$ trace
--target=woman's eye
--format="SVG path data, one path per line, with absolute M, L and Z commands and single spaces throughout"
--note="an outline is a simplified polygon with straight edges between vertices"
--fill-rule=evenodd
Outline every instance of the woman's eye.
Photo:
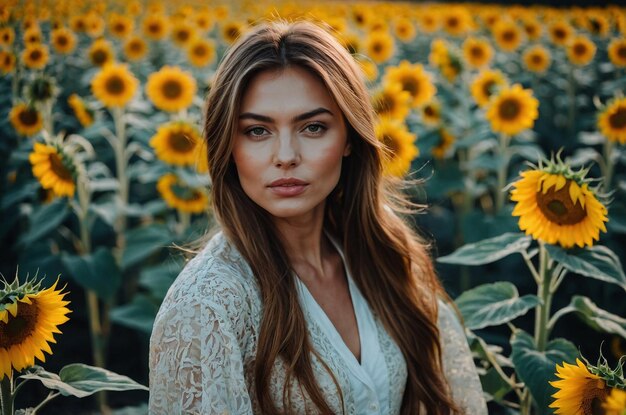
M 266 131 L 265 128 L 261 127 L 256 127 L 249 129 L 247 132 L 247 134 L 254 136 L 262 136 L 265 132 Z
M 320 134 L 327 128 L 321 124 L 311 124 L 305 127 L 305 128 L 309 133 L 316 134 Z

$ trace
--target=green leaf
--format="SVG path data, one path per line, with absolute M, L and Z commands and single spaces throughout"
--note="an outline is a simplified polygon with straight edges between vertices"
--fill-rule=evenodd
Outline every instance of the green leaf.
M 438 262 L 466 265 L 481 265 L 494 262 L 513 253 L 525 251 L 530 245 L 533 239 L 521 233 L 506 233 L 496 237 L 465 245 L 449 255 L 437 258 Z
M 94 291 L 101 298 L 107 300 L 112 298 L 121 284 L 122 276 L 119 268 L 114 257 L 109 249 L 104 247 L 99 247 L 94 253 L 82 256 L 63 254 L 61 260 L 69 275 L 79 284 L 86 289 Z
M 126 248 L 123 254 L 122 263 L 122 269 L 127 269 L 132 266 L 137 264 L 141 261 L 160 249 L 169 246 L 173 240 L 173 236 L 165 225 L 157 224 L 150 225 L 133 229 L 127 232 L 126 237 Z
M 130 303 L 115 308 L 111 310 L 110 315 L 112 321 L 121 325 L 142 331 L 147 334 L 151 334 L 154 321 L 159 307 L 151 301 L 145 295 L 137 294 Z
M 25 246 L 46 236 L 60 225 L 70 212 L 66 198 L 57 198 L 57 199 L 48 204 L 38 207 L 30 216 L 30 227 L 28 232 L 22 236 L 19 240 L 20 245 Z
M 480 376 L 480 380 L 483 391 L 488 393 L 494 401 L 498 402 L 502 402 L 503 398 L 512 390 L 511 386 L 500 376 L 496 370 L 492 366 L 484 375 Z
M 552 340 L 548 343 L 545 351 L 538 351 L 532 337 L 527 333 L 518 329 L 514 334 L 511 341 L 512 349 L 511 357 L 515 366 L 516 371 L 519 377 L 528 387 L 532 395 L 539 414 L 550 414 L 554 411 L 548 407 L 555 399 L 551 397 L 557 390 L 547 382 L 556 380 L 556 364 L 574 361 L 578 355 L 578 349 L 570 342 L 561 338 Z
M 557 246 L 547 244 L 546 247 L 549 254 L 552 259 L 560 263 L 567 269 L 572 272 L 588 277 L 615 284 L 626 290 L 626 277 L 619 259 L 616 254 L 607 247 L 600 245 L 583 248 L 576 247 L 568 250 L 565 250 Z
M 127 377 L 107 370 L 99 367 L 90 366 L 80 363 L 75 363 L 64 366 L 61 370 L 58 375 L 46 371 L 42 368 L 38 368 L 33 372 L 21 376 L 19 378 L 40 380 L 48 389 L 58 390 L 64 396 L 75 396 L 81 398 L 91 395 L 97 392 L 106 390 L 110 391 L 149 390 L 146 386 L 142 385 Z
M 566 309 L 577 312 L 577 314 L 585 323 L 596 331 L 609 333 L 618 335 L 626 339 L 626 319 L 617 315 L 611 313 L 599 307 L 587 297 L 583 296 L 574 296 Z
M 517 317 L 525 314 L 531 309 L 537 306 L 540 302 L 539 298 L 533 295 L 527 295 L 520 297 L 516 287 L 511 282 L 498 282 L 490 284 L 485 284 L 465 292 L 455 300 L 456 303 L 463 316 L 466 327 L 472 330 L 503 324 Z
M 182 269 L 182 264 L 168 260 L 168 261 L 155 266 L 143 268 L 140 273 L 139 285 L 147 289 L 152 296 L 160 300 L 164 298 L 167 291 Z

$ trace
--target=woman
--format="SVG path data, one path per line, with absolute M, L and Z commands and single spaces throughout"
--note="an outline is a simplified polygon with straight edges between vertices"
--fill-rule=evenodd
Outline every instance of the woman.
M 335 38 L 313 23 L 277 23 L 258 26 L 230 49 L 220 65 L 207 99 L 205 132 L 212 185 L 213 208 L 220 228 L 200 253 L 189 262 L 170 289 L 157 315 L 151 340 L 150 356 L 151 414 L 197 413 L 202 414 L 426 414 L 487 413 L 480 386 L 463 331 L 450 308 L 441 299 L 448 298 L 437 279 L 425 244 L 399 215 L 414 208 L 397 189 L 399 185 L 381 176 L 385 148 L 374 136 L 374 113 L 358 65 Z

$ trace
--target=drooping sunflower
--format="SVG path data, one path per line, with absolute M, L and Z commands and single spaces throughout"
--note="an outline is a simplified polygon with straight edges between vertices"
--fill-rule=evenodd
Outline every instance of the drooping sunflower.
M 408 173 L 412 160 L 419 155 L 419 151 L 415 144 L 416 136 L 407 130 L 406 126 L 400 121 L 387 118 L 380 118 L 375 127 L 376 138 L 384 144 L 386 149 L 384 160 L 384 174 L 394 176 L 402 177 Z
M 108 25 L 110 34 L 117 38 L 122 39 L 126 38 L 133 32 L 134 28 L 134 20 L 129 17 L 116 13 L 112 13 L 109 17 L 109 23 Z
M 498 89 L 504 87 L 508 82 L 504 74 L 498 70 L 482 70 L 476 77 L 470 85 L 470 90 L 473 97 L 477 104 L 482 107 L 488 103 L 492 95 L 496 93 Z
M 572 415 L 591 415 L 595 406 L 599 406 L 609 393 L 609 389 L 600 377 L 591 373 L 583 362 L 578 359 L 576 360 L 577 366 L 563 362 L 562 366 L 556 365 L 557 372 L 556 374 L 561 380 L 549 382 L 553 386 L 559 390 L 551 396 L 556 400 L 548 407 L 556 409 L 555 414 Z
M 88 108 L 85 104 L 83 100 L 76 94 L 72 94 L 68 99 L 68 103 L 74 112 L 75 116 L 83 127 L 87 127 L 93 123 L 93 113 Z
M 538 73 L 542 73 L 546 71 L 549 67 L 551 63 L 551 56 L 549 51 L 544 46 L 540 45 L 536 45 L 527 49 L 523 54 L 522 59 L 526 69 L 532 72 Z
M 176 66 L 166 66 L 159 71 L 151 74 L 148 78 L 146 86 L 146 94 L 156 107 L 162 110 L 173 112 L 184 109 L 190 106 L 196 91 L 196 82 L 192 75 Z
M 574 37 L 567 47 L 567 55 L 569 59 L 572 63 L 576 65 L 581 66 L 588 64 L 594 57 L 596 52 L 596 46 L 594 42 L 587 37 L 583 35 L 579 35 Z
M 168 19 L 162 14 L 158 13 L 152 13 L 144 18 L 142 25 L 143 32 L 149 39 L 154 40 L 160 40 L 164 38 L 169 32 L 170 27 Z
M 29 156 L 29 160 L 32 166 L 33 175 L 38 179 L 43 188 L 52 190 L 55 196 L 61 197 L 66 196 L 71 198 L 74 195 L 76 186 L 76 168 L 74 162 L 71 157 L 58 146 L 39 143 L 35 143 L 33 151 Z
M 157 130 L 156 134 L 150 139 L 150 144 L 154 149 L 157 157 L 167 163 L 183 166 L 190 166 L 196 163 L 198 158 L 197 154 L 202 138 L 199 132 L 191 125 L 185 122 L 172 122 L 160 126 Z
M 535 239 L 551 244 L 558 244 L 564 248 L 592 246 L 595 240 L 599 240 L 599 234 L 600 230 L 606 233 L 607 209 L 597 198 L 580 172 L 574 173 L 569 166 L 559 163 L 548 162 L 547 166 L 541 165 L 537 168 L 519 173 L 522 178 L 512 184 L 516 188 L 511 191 L 511 200 L 517 203 L 511 215 L 519 217 L 519 224 L 520 229 Z
M 173 42 L 180 47 L 184 48 L 188 46 L 197 36 L 195 29 L 188 21 L 181 19 L 176 19 L 172 25 L 170 36 Z
M 0 50 L 0 73 L 7 74 L 13 72 L 15 67 L 16 61 L 15 55 L 9 52 Z
M 441 104 L 436 100 L 432 100 L 425 104 L 421 109 L 421 113 L 423 122 L 428 125 L 432 126 L 437 125 L 441 122 Z
M 222 36 L 227 43 L 230 44 L 234 43 L 235 40 L 240 37 L 244 30 L 244 24 L 240 22 L 236 21 L 225 22 L 221 27 Z
M 102 38 L 94 41 L 91 45 L 88 50 L 88 55 L 90 60 L 93 65 L 98 67 L 102 67 L 107 64 L 113 62 L 115 58 L 112 44 L 104 38 Z
M 598 127 L 601 132 L 608 140 L 622 144 L 626 144 L 626 98 L 613 99 L 606 108 L 599 114 L 598 121 Z
M 49 57 L 48 49 L 44 44 L 29 44 L 22 52 L 21 57 L 23 62 L 26 67 L 33 69 L 43 69 L 46 65 L 48 61 Z
M 131 36 L 126 40 L 124 44 L 123 49 L 124 54 L 129 61 L 137 61 L 143 58 L 146 54 L 148 50 L 148 47 L 146 43 L 141 37 L 137 36 Z
M 438 159 L 443 159 L 449 152 L 455 142 L 455 138 L 448 130 L 444 128 L 439 128 L 439 140 L 437 144 L 431 150 L 434 157 Z
M 132 99 L 138 87 L 139 82 L 133 75 L 126 65 L 117 63 L 112 63 L 104 66 L 94 77 L 91 82 L 91 88 L 92 92 L 97 99 L 104 103 L 104 105 L 110 108 L 115 107 L 123 107 Z
M 57 327 L 69 320 L 67 316 L 71 311 L 66 307 L 70 302 L 63 299 L 68 292 L 62 292 L 63 288 L 57 290 L 58 279 L 50 288 L 41 289 L 41 282 L 27 281 L 21 285 L 17 279 L 11 285 L 5 282 L 3 287 L 0 291 L 0 381 L 5 377 L 12 377 L 12 370 L 19 372 L 35 364 L 35 359 L 45 362 L 44 352 L 52 354 L 49 343 L 55 343 L 54 334 L 61 333 Z
M 494 52 L 492 47 L 486 39 L 482 38 L 468 37 L 463 44 L 463 53 L 465 61 L 470 67 L 479 68 L 488 65 L 492 58 Z
M 410 111 L 411 103 L 411 96 L 409 92 L 403 90 L 401 84 L 397 82 L 385 82 L 383 86 L 372 94 L 372 100 L 373 108 L 379 116 L 391 118 L 397 120 L 404 120 Z
M 463 66 L 460 55 L 460 52 L 440 38 L 436 38 L 431 43 L 431 49 L 429 55 L 429 60 L 430 64 L 438 68 L 442 75 L 450 82 L 454 82 L 457 77 L 462 70 Z
M 523 89 L 520 84 L 515 84 L 510 87 L 505 87 L 495 96 L 489 102 L 486 114 L 486 118 L 490 121 L 492 130 L 498 132 L 510 135 L 514 135 L 526 129 L 531 128 L 538 116 L 538 111 L 539 101 L 532 94 L 532 90 L 528 89 Z
M 515 51 L 520 46 L 523 39 L 522 31 L 517 24 L 509 20 L 503 20 L 498 21 L 493 28 L 493 33 L 494 39 L 501 50 L 508 52 Z
M 411 103 L 413 107 L 418 107 L 431 100 L 436 92 L 436 88 L 432 81 L 432 76 L 426 72 L 421 64 L 411 64 L 407 61 L 403 59 L 398 66 L 388 66 L 383 80 L 384 83 L 399 83 L 404 91 L 408 92 L 411 96 Z
M 602 406 L 605 411 L 605 415 L 623 415 L 626 410 L 626 391 L 616 388 L 612 388 L 609 395 L 606 399 Z
M 10 110 L 9 117 L 11 123 L 17 132 L 22 135 L 29 136 L 36 134 L 43 128 L 43 117 L 37 109 L 24 103 L 18 103 Z
M 567 22 L 563 20 L 558 20 L 551 23 L 548 27 L 548 31 L 551 41 L 555 44 L 561 46 L 567 45 L 574 34 L 574 30 L 571 25 Z
M 387 31 L 372 31 L 367 36 L 364 43 L 366 54 L 378 64 L 386 62 L 394 54 L 394 41 L 392 36 Z
M 65 27 L 61 27 L 56 29 L 51 32 L 51 42 L 52 46 L 57 53 L 62 54 L 68 54 L 72 52 L 76 46 L 76 37 L 72 31 Z
M 396 37 L 405 43 L 409 42 L 414 39 L 416 34 L 416 30 L 415 26 L 411 20 L 405 17 L 397 19 L 394 23 L 394 30 Z
M 12 46 L 13 43 L 15 39 L 15 32 L 13 28 L 9 26 L 5 26 L 0 28 L 0 46 L 8 47 Z
M 608 55 L 610 60 L 615 66 L 620 67 L 626 67 L 626 38 L 615 38 L 611 40 L 608 46 Z
M 161 177 L 157 183 L 157 189 L 168 206 L 184 212 L 193 213 L 201 213 L 208 207 L 208 196 L 203 189 L 190 187 L 178 179 L 176 175 L 172 173 L 168 173 Z
M 206 66 L 214 61 L 216 56 L 216 49 L 215 44 L 213 41 L 201 38 L 197 38 L 190 43 L 187 49 L 187 56 L 189 61 L 193 66 L 200 67 Z

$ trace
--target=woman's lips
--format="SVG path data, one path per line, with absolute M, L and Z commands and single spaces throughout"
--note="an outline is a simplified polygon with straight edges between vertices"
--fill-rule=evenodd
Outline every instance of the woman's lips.
M 289 197 L 298 195 L 305 191 L 308 185 L 304 184 L 302 185 L 291 185 L 275 186 L 271 186 L 270 189 L 274 194 L 281 196 L 285 196 Z

